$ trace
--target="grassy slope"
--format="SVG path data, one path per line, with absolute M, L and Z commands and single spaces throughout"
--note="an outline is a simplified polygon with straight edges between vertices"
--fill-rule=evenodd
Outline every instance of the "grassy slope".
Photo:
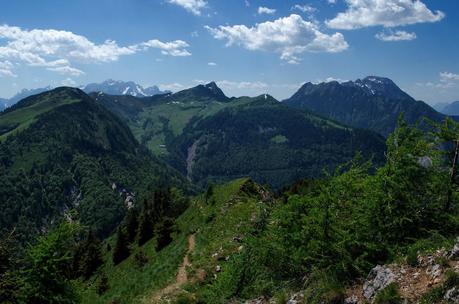
M 172 100 L 162 103 L 157 103 L 145 108 L 138 116 L 136 120 L 129 123 L 133 133 L 138 140 L 142 142 L 156 155 L 167 155 L 167 149 L 162 145 L 166 145 L 166 132 L 170 132 L 171 136 L 179 136 L 187 125 L 193 118 L 198 117 L 202 118 L 210 116 L 223 109 L 228 107 L 240 105 L 250 102 L 250 98 L 243 97 L 230 102 L 207 101 L 203 102 L 188 100 Z
M 42 114 L 50 111 L 57 107 L 67 104 L 79 102 L 79 100 L 66 95 L 63 91 L 60 99 L 55 96 L 45 95 L 40 102 L 25 106 L 13 111 L 10 111 L 0 114 L 0 141 L 4 140 L 9 135 L 22 131 L 35 122 L 38 116 Z
M 192 267 L 188 269 L 190 282 L 196 283 L 196 274 L 200 273 L 201 283 L 198 288 L 206 288 L 206 284 L 212 279 L 217 263 L 224 269 L 226 261 L 219 261 L 211 255 L 217 252 L 219 257 L 237 253 L 240 244 L 233 241 L 233 237 L 243 235 L 251 226 L 251 222 L 259 213 L 262 205 L 256 197 L 240 192 L 241 186 L 247 183 L 248 179 L 239 179 L 221 186 L 215 187 L 214 194 L 206 203 L 203 196 L 196 197 L 189 208 L 177 221 L 178 232 L 175 236 L 173 242 L 159 253 L 154 253 L 155 239 L 148 242 L 143 248 L 144 252 L 148 255 L 150 262 L 141 269 L 134 264 L 134 254 L 117 266 L 113 266 L 111 259 L 111 252 L 105 252 L 106 263 L 88 283 L 80 285 L 83 303 L 106 303 L 116 298 L 120 303 L 151 303 L 152 299 L 157 292 L 169 284 L 174 282 L 178 267 L 181 263 L 186 251 L 187 237 L 192 233 L 196 232 L 196 249 L 190 256 Z M 96 292 L 96 285 L 103 273 L 108 277 L 110 288 L 104 295 L 98 296 Z M 111 247 L 114 248 L 114 240 L 110 238 Z M 137 252 L 140 248 L 134 248 L 133 253 Z

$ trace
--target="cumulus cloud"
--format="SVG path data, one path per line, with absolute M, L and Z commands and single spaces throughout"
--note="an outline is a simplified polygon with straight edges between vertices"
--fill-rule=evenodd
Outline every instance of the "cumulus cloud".
M 201 11 L 207 6 L 207 1 L 203 0 L 168 0 L 169 3 L 174 4 L 180 6 L 186 10 L 197 16 L 201 15 Z
M 317 11 L 317 9 L 311 6 L 306 4 L 304 5 L 297 4 L 292 7 L 292 10 L 298 10 L 304 13 L 313 13 Z
M 440 75 L 440 81 L 445 82 L 459 81 L 459 74 L 452 73 L 450 72 L 441 72 Z
M 85 74 L 84 72 L 76 68 L 75 68 L 68 66 L 61 66 L 59 67 L 48 67 L 47 70 L 57 72 L 60 74 L 64 75 L 75 76 L 79 76 Z
M 258 7 L 258 14 L 274 14 L 276 11 L 276 9 L 272 9 L 267 7 Z
M 303 20 L 299 15 L 294 14 L 275 20 L 257 24 L 251 28 L 244 25 L 222 26 L 215 28 L 207 26 L 206 27 L 214 38 L 227 41 L 226 46 L 238 45 L 253 51 L 257 50 L 274 52 L 280 54 L 280 58 L 292 64 L 299 63 L 300 60 L 299 55 L 308 52 L 326 52 L 335 53 L 343 51 L 348 48 L 348 44 L 341 33 L 336 33 L 329 35 L 321 32 L 317 24 Z
M 184 41 L 180 40 L 169 42 L 162 42 L 156 39 L 153 40 L 150 40 L 137 45 L 131 46 L 136 49 L 140 47 L 145 50 L 151 48 L 160 49 L 163 55 L 178 56 L 189 56 L 192 54 L 186 49 L 190 45 Z
M 331 28 L 349 30 L 372 26 L 376 26 L 393 27 L 419 23 L 436 22 L 444 18 L 445 14 L 440 11 L 432 12 L 424 3 L 419 0 L 345 0 L 348 6 L 346 11 L 338 13 L 335 18 L 326 21 L 326 25 Z
M 2 76 L 17 77 L 17 75 L 12 72 L 13 66 L 13 64 L 9 61 L 0 61 L 0 77 Z
M 381 32 L 376 34 L 375 37 L 380 40 L 383 41 L 389 42 L 398 41 L 409 41 L 413 40 L 417 38 L 416 33 L 412 32 L 408 32 L 399 30 L 394 32 L 393 31 L 387 32 Z
M 443 90 L 450 89 L 457 89 L 459 86 L 459 74 L 454 73 L 444 71 L 446 72 L 440 72 L 439 75 L 439 81 L 437 82 L 432 82 L 420 83 L 416 83 L 417 86 L 430 88 L 443 89 Z
M 150 49 L 159 49 L 163 55 L 178 56 L 188 56 L 192 54 L 185 48 L 190 47 L 186 42 L 179 40 L 168 42 L 162 42 L 158 40 L 151 40 L 127 46 L 119 46 L 114 40 L 107 40 L 100 44 L 95 43 L 83 36 L 75 34 L 69 31 L 56 30 L 52 29 L 41 29 L 25 30 L 18 27 L 6 25 L 0 25 L 0 39 L 5 40 L 6 44 L 0 46 L 0 60 L 7 60 L 18 63 L 23 63 L 31 66 L 44 67 L 51 71 L 54 71 L 65 75 L 78 76 L 84 74 L 84 72 L 72 66 L 72 63 L 103 63 L 117 61 L 121 56 L 132 55 Z

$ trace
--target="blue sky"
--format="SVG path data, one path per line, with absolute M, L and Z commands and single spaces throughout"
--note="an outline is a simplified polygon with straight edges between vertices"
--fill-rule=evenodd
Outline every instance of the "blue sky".
M 267 92 L 279 99 L 288 97 L 303 83 L 308 81 L 317 82 L 333 79 L 352 80 L 370 75 L 387 76 L 414 97 L 432 103 L 459 100 L 459 0 L 310 0 L 306 1 L 204 0 L 128 0 L 67 1 L 55 0 L 27 1 L 23 0 L 1 1 L 0 15 L 0 97 L 9 97 L 22 88 L 67 85 L 82 85 L 107 79 L 132 80 L 144 85 L 158 85 L 165 89 L 178 90 L 215 79 L 228 95 L 255 95 Z

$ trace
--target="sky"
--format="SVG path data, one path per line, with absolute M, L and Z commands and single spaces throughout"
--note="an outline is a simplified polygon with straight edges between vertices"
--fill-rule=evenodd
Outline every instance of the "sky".
M 21 89 L 64 85 L 77 86 L 109 79 L 133 81 L 145 86 L 157 85 L 161 88 L 176 91 L 214 80 L 230 96 L 270 94 L 280 100 L 289 97 L 305 82 L 340 81 L 353 80 L 371 75 L 391 78 L 404 90 L 416 98 L 432 104 L 459 100 L 459 0 L 258 0 L 65 0 L 0 0 L 0 97 L 9 98 Z

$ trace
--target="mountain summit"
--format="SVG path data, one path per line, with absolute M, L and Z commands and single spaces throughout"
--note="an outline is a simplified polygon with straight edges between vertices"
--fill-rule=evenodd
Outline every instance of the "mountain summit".
M 425 117 L 438 121 L 445 117 L 436 111 L 424 102 L 416 100 L 403 91 L 391 79 L 374 76 L 370 76 L 363 79 L 339 83 L 335 81 L 317 84 L 309 83 L 304 84 L 293 96 L 283 102 L 286 104 L 296 108 L 308 109 L 321 115 L 340 122 L 354 127 L 370 129 L 386 136 L 394 130 L 399 114 L 404 113 L 405 119 L 410 123 L 414 123 Z
M 171 98 L 178 99 L 182 99 L 198 101 L 209 100 L 223 102 L 230 100 L 217 85 L 214 81 L 206 84 L 201 84 L 191 88 L 180 91 L 172 95 Z

